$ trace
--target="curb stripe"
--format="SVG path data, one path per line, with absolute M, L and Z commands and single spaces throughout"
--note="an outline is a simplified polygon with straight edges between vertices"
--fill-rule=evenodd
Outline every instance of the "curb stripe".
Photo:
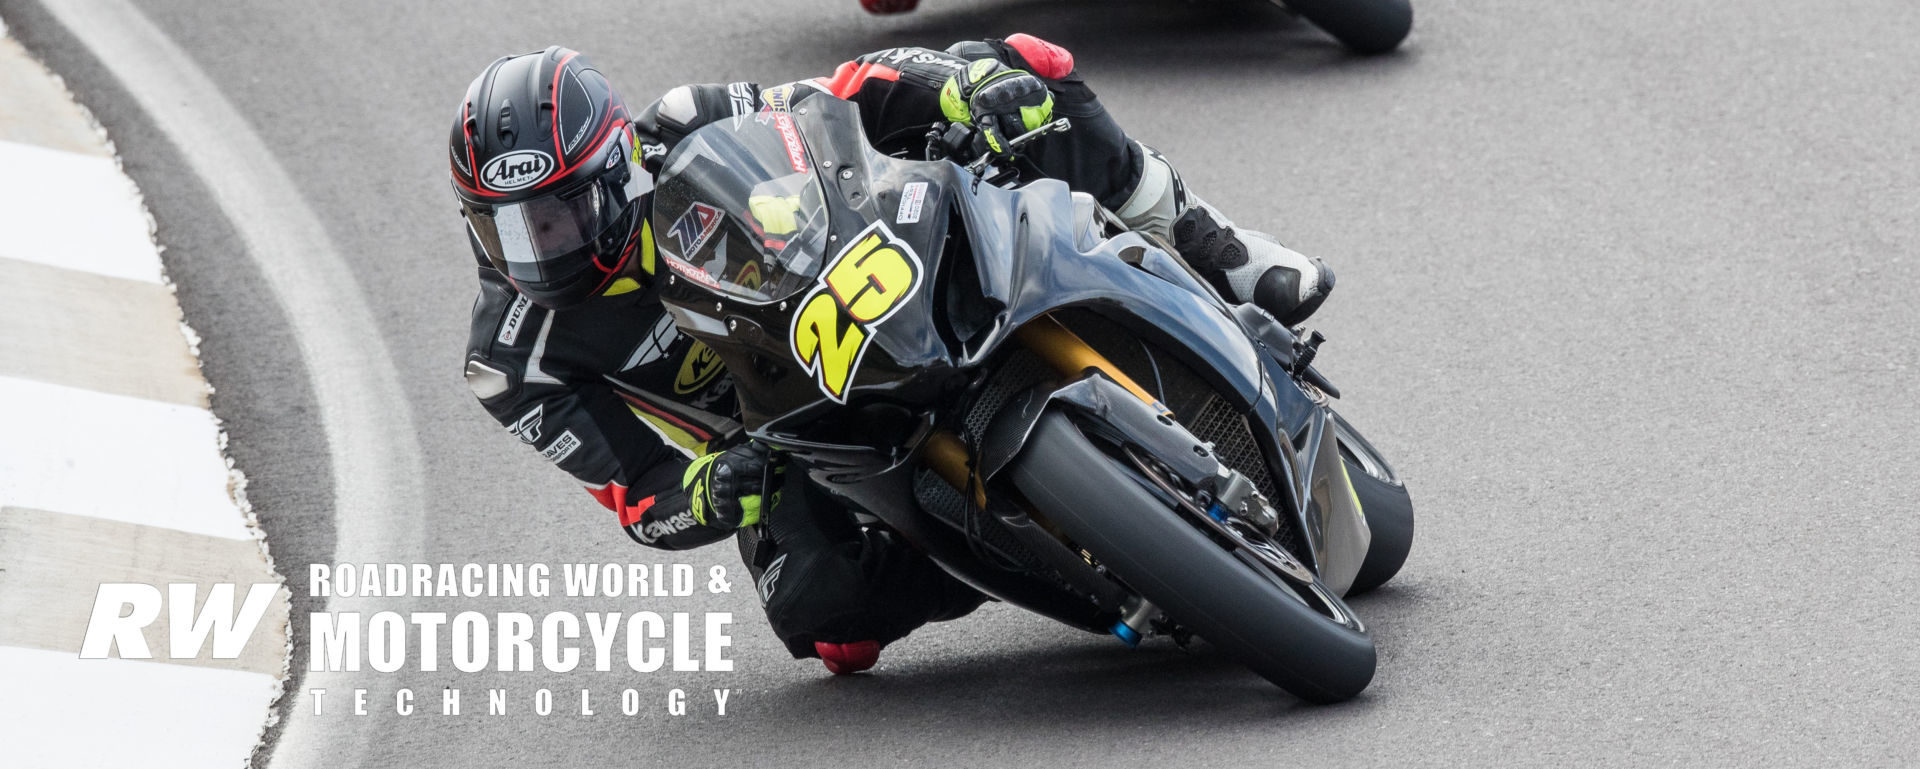
M 0 646 L 26 647 L 73 654 L 81 647 L 100 583 L 140 583 L 158 586 L 165 594 L 167 583 L 199 583 L 199 600 L 205 601 L 211 582 L 236 583 L 235 612 L 252 584 L 279 584 L 260 556 L 259 543 L 23 508 L 4 507 L 0 511 L 0 617 L 10 618 L 0 625 Z M 143 632 L 155 662 L 254 672 L 278 677 L 285 663 L 288 594 L 283 586 L 275 604 L 253 633 L 237 660 L 213 660 L 210 640 L 195 659 L 169 659 L 169 612 L 165 611 Z
M 0 71 L 19 74 L 7 79 L 5 89 L 7 110 L 0 110 L 0 141 L 16 142 L 103 158 L 111 158 L 112 154 L 102 143 L 89 117 L 69 98 L 59 80 L 33 59 L 17 41 L 9 37 L 0 40 Z M 4 20 L 0 20 L 0 35 L 4 35 Z M 42 77 L 30 76 L 38 71 Z
M 0 646 L 0 680 L 5 682 L 4 696 L 0 696 L 0 722 L 8 735 L 0 751 L 8 767 L 186 769 L 246 766 L 261 719 L 280 689 L 273 675 L 119 659 L 83 660 L 70 653 Z
M 161 265 L 136 188 L 111 158 L 91 156 L 0 140 L 0 165 L 9 180 L 32 179 L 32 184 L 12 183 L 0 186 L 0 256 L 153 284 L 161 283 Z
M 0 377 L 0 403 L 10 404 L 5 440 L 0 440 L 0 504 L 88 516 L 252 542 L 243 513 L 229 495 L 229 473 L 225 458 L 220 455 L 218 427 L 210 411 L 8 377 Z
M 168 287 L 10 259 L 0 259 L 0 307 L 9 308 L 8 334 L 0 335 L 0 374 L 204 409 L 208 390 L 180 328 L 181 314 Z
M 207 186 L 214 201 L 244 241 L 246 257 L 254 263 L 289 320 L 300 357 L 306 362 L 328 448 L 334 486 L 332 511 L 337 523 L 336 557 L 355 562 L 404 561 L 422 549 L 427 498 L 420 480 L 425 477 L 412 410 L 380 328 L 352 271 L 266 141 L 187 53 L 128 0 L 58 0 L 43 4 L 56 20 L 98 59 L 174 145 Z

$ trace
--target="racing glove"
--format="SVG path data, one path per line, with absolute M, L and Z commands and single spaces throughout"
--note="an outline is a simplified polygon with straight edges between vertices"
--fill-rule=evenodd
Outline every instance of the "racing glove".
M 721 452 L 708 454 L 694 460 L 682 475 L 682 489 L 688 500 L 688 507 L 698 524 L 714 528 L 733 529 L 758 523 L 762 510 L 762 498 L 771 460 L 770 453 L 763 443 L 751 442 Z
M 700 457 L 689 464 L 665 463 L 651 468 L 631 487 L 614 484 L 588 488 L 601 503 L 619 513 L 622 529 L 639 544 L 670 550 L 684 550 L 711 544 L 743 527 L 758 523 L 763 509 L 762 494 L 769 478 L 778 478 L 782 469 L 771 461 L 766 446 L 751 443 Z M 777 490 L 771 498 L 777 504 Z
M 1039 128 L 1053 119 L 1053 96 L 1043 81 L 1028 71 L 1009 67 L 995 59 L 979 59 L 945 82 L 941 90 L 939 99 L 943 116 L 950 122 L 976 128 L 976 149 L 996 155 L 1004 154 L 1010 139 Z

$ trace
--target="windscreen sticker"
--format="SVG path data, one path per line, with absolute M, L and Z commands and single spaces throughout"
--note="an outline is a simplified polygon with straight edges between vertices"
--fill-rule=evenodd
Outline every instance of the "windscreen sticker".
M 703 269 L 673 254 L 662 251 L 664 258 L 668 265 L 673 271 L 710 289 L 721 290 L 722 286 L 716 278 Z
M 927 191 L 928 182 L 910 182 L 903 187 L 900 201 L 896 216 L 896 224 L 910 224 L 919 222 L 924 201 Z
M 791 117 L 785 113 L 775 113 L 774 118 L 774 124 L 781 133 L 790 164 L 794 171 L 800 173 L 805 173 L 809 172 L 804 145 L 794 125 Z
M 718 228 L 722 219 L 719 210 L 712 206 L 695 201 L 674 223 L 668 233 L 678 244 L 682 253 L 690 256 L 696 254 Z
M 825 266 L 817 285 L 800 303 L 790 336 L 795 357 L 829 398 L 845 404 L 848 388 L 871 341 L 874 329 L 899 309 L 923 282 L 924 266 L 907 243 L 895 237 L 881 221 L 875 221 Z

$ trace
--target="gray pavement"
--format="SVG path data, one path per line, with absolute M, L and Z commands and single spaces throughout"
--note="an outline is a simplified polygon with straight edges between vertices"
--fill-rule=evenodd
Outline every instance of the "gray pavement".
M 355 513 L 420 518 L 419 561 L 676 561 L 634 548 L 569 481 L 501 432 L 472 401 L 458 375 L 473 277 L 442 161 L 447 118 L 465 82 L 494 56 L 559 41 L 590 53 L 635 101 L 683 81 L 791 80 L 871 48 L 1028 31 L 1067 45 L 1123 125 L 1166 152 L 1207 199 L 1335 265 L 1341 288 L 1317 321 L 1331 339 L 1320 361 L 1348 395 L 1344 410 L 1390 455 L 1413 489 L 1421 524 L 1413 556 L 1394 585 L 1356 603 L 1381 645 L 1380 674 L 1362 699 L 1337 707 L 1303 707 L 1214 655 L 1153 646 L 1137 653 L 1002 607 L 919 633 L 887 652 L 879 675 L 841 681 L 783 657 L 742 592 L 711 601 L 739 618 L 736 674 L 366 674 L 375 702 L 396 686 L 664 692 L 670 686 L 741 688 L 729 717 L 292 717 L 316 742 L 286 747 L 275 765 L 739 765 L 755 758 L 795 765 L 1096 766 L 1119 760 L 1170 765 L 1903 765 L 1920 749 L 1920 612 L 1915 611 L 1920 344 L 1920 164 L 1920 9 L 1899 0 L 1829 3 L 1419 1 L 1415 36 L 1399 56 L 1360 61 L 1262 7 L 1148 2 L 930 0 L 914 17 L 869 19 L 851 2 L 471 3 L 435 8 L 357 0 L 293 4 L 150 0 L 143 12 L 197 62 L 276 154 L 357 278 L 398 371 L 423 457 L 425 508 Z M 111 129 L 158 219 L 169 263 L 256 504 L 297 597 L 306 577 L 296 565 L 336 557 L 331 472 L 289 323 L 202 183 L 119 83 L 33 0 L 0 0 L 15 35 L 46 59 Z M 607 603 L 498 599 L 451 607 L 498 611 L 605 610 Z M 734 564 L 731 548 L 713 547 L 678 560 Z

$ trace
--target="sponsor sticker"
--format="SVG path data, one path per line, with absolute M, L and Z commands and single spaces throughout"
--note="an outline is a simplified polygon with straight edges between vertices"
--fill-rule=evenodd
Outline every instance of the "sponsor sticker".
M 654 521 L 647 524 L 639 530 L 639 536 L 643 543 L 650 544 L 662 538 L 691 528 L 698 523 L 690 511 L 684 511 L 664 520 Z
M 662 252 L 669 267 L 675 272 L 713 290 L 721 290 L 721 284 L 717 279 L 704 270 L 672 254 Z
M 784 113 L 777 113 L 774 117 L 774 123 L 777 129 L 781 132 L 790 164 L 795 172 L 804 173 L 809 171 L 804 145 L 791 117 Z
M 896 67 L 906 63 L 937 66 L 956 71 L 966 68 L 963 61 L 950 55 L 938 54 L 926 49 L 916 48 L 894 48 L 881 52 L 876 58 L 887 60 Z
M 728 85 L 728 91 L 732 116 L 735 118 L 734 124 L 736 128 L 741 124 L 741 119 L 755 112 L 755 102 L 753 93 L 750 85 L 744 82 L 736 82 Z
M 541 434 L 540 429 L 543 418 L 543 405 L 536 405 L 533 409 L 526 413 L 507 429 L 524 443 L 531 445 L 536 443 L 540 438 Z
M 762 90 L 761 99 L 765 106 L 763 111 L 776 112 L 789 112 L 792 98 L 795 88 L 794 84 L 785 84 Z
M 498 343 L 510 346 L 515 344 L 527 310 L 531 303 L 527 297 L 520 295 L 515 299 L 502 323 L 500 331 L 496 338 Z
M 757 590 L 763 606 L 769 602 L 773 595 L 782 572 L 783 566 L 788 554 L 782 554 L 773 560 L 762 575 L 757 584 Z
M 580 441 L 568 430 L 564 430 L 548 447 L 540 452 L 541 456 L 554 463 L 558 463 L 566 459 L 580 447 Z
M 569 88 L 560 89 L 559 94 L 562 99 L 581 98 L 587 103 L 586 115 L 581 124 L 569 137 L 563 150 L 567 154 L 572 153 L 586 136 L 589 129 L 597 123 L 598 110 L 584 84 L 576 75 L 569 73 L 567 84 Z M 554 114 L 565 115 L 566 111 L 555 107 Z
M 910 182 L 903 187 L 900 201 L 896 216 L 896 224 L 908 224 L 920 222 L 921 213 L 928 186 L 927 182 Z
M 719 210 L 712 206 L 695 201 L 675 222 L 667 234 L 678 243 L 682 253 L 691 255 L 696 253 L 719 227 L 722 219 Z
M 627 371 L 656 361 L 666 356 L 668 346 L 679 336 L 671 315 L 663 314 L 644 341 L 640 344 L 622 367 L 620 371 Z
M 909 245 L 892 234 L 881 221 L 875 221 L 824 267 L 816 287 L 801 301 L 789 336 L 795 358 L 831 400 L 844 404 L 850 383 L 871 341 L 874 329 L 902 306 L 923 281 L 924 267 Z
M 520 150 L 501 155 L 488 162 L 482 169 L 480 181 L 488 188 L 498 191 L 513 191 L 532 186 L 544 180 L 553 169 L 553 161 L 550 155 L 541 150 Z
M 702 342 L 696 340 L 688 350 L 674 382 L 674 393 L 681 395 L 692 394 L 712 382 L 724 368 L 716 352 L 710 347 Z

